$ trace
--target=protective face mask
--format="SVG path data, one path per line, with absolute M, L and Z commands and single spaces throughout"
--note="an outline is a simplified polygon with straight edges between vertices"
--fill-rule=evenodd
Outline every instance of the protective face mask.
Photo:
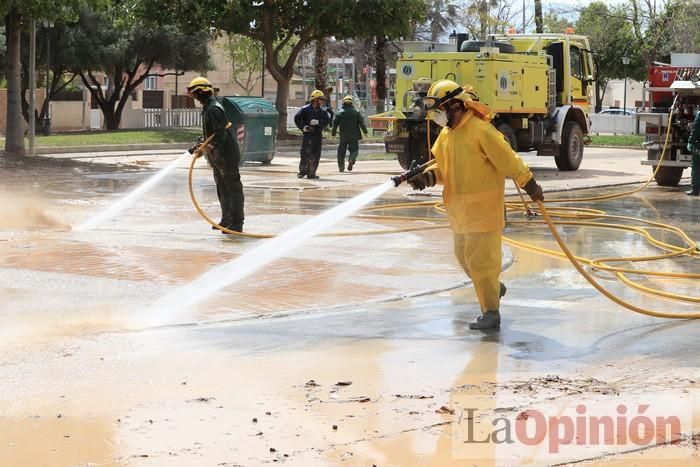
M 434 122 L 440 126 L 443 127 L 447 126 L 448 121 L 448 117 L 447 116 L 444 112 L 437 110 L 431 110 L 431 117 Z
M 446 123 L 448 127 L 453 128 L 459 122 L 459 118 L 461 118 L 463 108 L 459 107 L 457 108 L 453 107 L 447 108 L 446 117 L 447 121 Z

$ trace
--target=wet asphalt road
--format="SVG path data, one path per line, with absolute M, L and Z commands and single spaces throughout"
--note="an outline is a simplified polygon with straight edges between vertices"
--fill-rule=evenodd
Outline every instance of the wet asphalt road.
M 316 238 L 249 277 L 222 290 L 165 326 L 149 327 L 142 320 L 147 305 L 210 269 L 260 245 L 260 240 L 231 238 L 211 231 L 190 207 L 184 166 L 120 215 L 88 233 L 69 229 L 114 202 L 172 158 L 174 154 L 144 151 L 132 154 L 87 154 L 1 162 L 3 213 L 0 223 L 0 318 L 2 322 L 0 465 L 258 465 L 275 462 L 291 465 L 514 465 L 525 463 L 544 465 L 587 460 L 587 464 L 688 465 L 697 458 L 692 433 L 700 427 L 700 410 L 693 400 L 698 379 L 697 321 L 656 319 L 631 313 L 600 295 L 565 261 L 506 246 L 503 278 L 510 289 L 502 302 L 503 326 L 498 333 L 475 333 L 466 326 L 478 313 L 477 300 L 452 256 L 449 230 L 443 229 L 376 235 Z M 381 182 L 398 170 L 394 161 L 360 161 L 353 173 L 337 174 L 332 156 L 322 163 L 318 182 L 294 178 L 296 158 L 279 156 L 270 167 L 246 166 L 242 172 L 246 195 L 246 232 L 278 233 Z M 584 405 L 590 415 L 612 415 L 621 403 L 636 415 L 642 402 L 668 416 L 683 413 L 682 442 L 665 448 L 625 444 L 614 448 L 601 442 L 557 443 L 551 432 L 538 449 L 526 443 L 469 443 L 491 431 L 498 417 L 516 422 L 527 409 L 560 416 Z M 573 198 L 620 191 L 649 172 L 638 165 L 639 152 L 589 149 L 580 172 L 558 173 L 549 159 L 524 155 L 549 195 Z M 700 237 L 700 201 L 653 184 L 643 192 L 621 199 L 583 204 L 586 208 L 678 225 L 697 241 Z M 633 233 L 576 226 L 560 226 L 567 243 L 580 257 L 651 255 L 658 250 Z M 370 213 L 427 218 L 419 220 L 359 216 L 341 222 L 333 231 L 358 233 L 375 229 L 442 225 L 441 214 L 431 206 Z M 644 295 L 602 273 L 595 274 L 608 290 L 638 306 L 672 312 L 700 312 L 697 303 L 681 304 Z M 505 237 L 557 249 L 542 225 L 511 211 Z M 205 167 L 195 169 L 195 193 L 208 213 L 218 212 L 213 183 Z M 700 298 L 698 280 L 640 279 L 643 284 Z M 375 205 L 439 199 L 437 190 L 416 196 L 402 186 L 385 194 Z M 659 270 L 699 273 L 697 256 L 648 264 Z

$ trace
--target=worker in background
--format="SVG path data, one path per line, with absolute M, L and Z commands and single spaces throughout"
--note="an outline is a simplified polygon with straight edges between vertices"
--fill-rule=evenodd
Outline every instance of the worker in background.
M 414 189 L 420 190 L 438 183 L 443 185 L 443 199 L 454 240 L 454 252 L 465 272 L 472 279 L 481 307 L 482 315 L 469 324 L 469 328 L 481 330 L 495 329 L 500 326 L 500 298 L 506 293 L 506 287 L 499 280 L 501 269 L 501 234 L 504 227 L 504 203 L 505 177 L 511 177 L 535 200 L 543 200 L 542 190 L 527 166 L 512 149 L 501 133 L 490 123 L 491 112 L 468 87 L 462 87 L 451 80 L 439 80 L 432 85 L 424 101 L 433 114 L 441 115 L 445 125 L 432 147 L 435 163 L 419 174 L 407 180 Z
M 324 93 L 320 90 L 314 90 L 310 96 L 309 103 L 300 108 L 294 117 L 295 124 L 303 133 L 303 138 L 300 153 L 300 159 L 299 170 L 297 177 L 302 179 L 305 175 L 310 179 L 315 179 L 319 178 L 316 173 L 319 165 L 322 147 L 322 132 L 331 122 L 329 115 L 326 109 L 322 108 L 325 97 Z
M 354 108 L 353 96 L 348 95 L 343 98 L 342 108 L 336 115 L 333 121 L 332 131 L 332 135 L 335 136 L 338 128 L 340 132 L 340 137 L 337 155 L 338 168 L 341 173 L 345 170 L 345 158 L 347 150 L 349 149 L 349 156 L 347 170 L 351 172 L 357 159 L 359 151 L 359 141 L 362 137 L 362 132 L 366 137 L 368 132 L 363 120 L 362 114 Z
M 698 111 L 695 116 L 693 126 L 688 140 L 687 147 L 688 151 L 692 154 L 691 165 L 691 189 L 685 193 L 690 196 L 700 196 L 700 115 L 700 111 Z
M 244 194 L 239 169 L 241 157 L 240 150 L 231 128 L 226 128 L 228 121 L 223 105 L 214 96 L 214 90 L 209 80 L 203 77 L 197 77 L 190 82 L 186 92 L 203 105 L 202 115 L 203 135 L 206 140 L 211 134 L 215 135 L 210 144 L 201 149 L 212 168 L 222 215 L 219 225 L 227 229 L 239 232 L 243 230 L 244 216 Z

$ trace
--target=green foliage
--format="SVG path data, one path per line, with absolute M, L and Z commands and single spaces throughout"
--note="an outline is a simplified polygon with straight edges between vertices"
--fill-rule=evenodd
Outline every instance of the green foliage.
M 420 21 L 415 21 L 414 31 L 409 39 L 420 40 L 438 41 L 441 36 L 446 33 L 452 28 L 457 28 L 457 21 L 458 13 L 460 8 L 458 4 L 449 0 L 426 0 L 426 9 L 424 13 L 424 19 Z
M 568 18 L 557 15 L 555 12 L 549 11 L 543 16 L 543 27 L 544 33 L 555 33 L 560 34 L 565 32 L 566 28 L 573 27 L 573 23 Z
M 604 80 L 611 79 L 621 79 L 627 76 L 634 79 L 641 80 L 645 79 L 646 73 L 644 64 L 635 40 L 631 24 L 627 19 L 626 13 L 623 7 L 611 7 L 601 2 L 595 2 L 582 9 L 576 28 L 577 33 L 588 36 L 593 50 L 599 54 L 598 71 L 599 77 Z M 626 67 L 621 60 L 625 55 L 630 58 L 630 63 Z
M 208 65 L 209 50 L 208 45 L 209 35 L 207 31 L 184 33 L 174 24 L 163 21 L 158 24 L 152 23 L 141 17 L 144 11 L 119 2 L 104 10 L 84 10 L 71 32 L 75 41 L 75 54 L 79 61 L 78 71 L 84 84 L 89 87 L 104 115 L 107 128 L 114 129 L 119 127 L 122 111 L 129 96 L 147 76 L 164 76 L 155 66 L 181 71 L 205 69 Z M 104 72 L 109 78 L 109 86 L 104 92 L 97 72 Z
M 224 49 L 231 67 L 233 82 L 237 84 L 244 89 L 247 95 L 251 95 L 255 87 L 260 80 L 262 71 L 262 66 L 263 52 L 261 43 L 247 37 L 233 34 L 225 36 Z
M 360 38 L 367 38 L 382 34 L 389 39 L 398 39 L 411 33 L 412 25 L 425 19 L 428 7 L 425 0 L 357 0 L 355 6 L 349 10 L 352 16 L 347 17 L 351 20 L 346 21 L 341 17 L 341 21 L 345 27 L 345 37 Z
M 593 135 L 591 138 L 591 145 L 596 146 L 606 146 L 629 147 L 633 147 L 641 149 L 646 137 L 643 135 Z
M 671 11 L 669 16 L 672 18 L 672 23 L 669 29 L 669 48 L 668 53 L 674 52 L 689 53 L 700 53 L 700 20 L 700 3 L 696 2 L 678 2 L 670 6 Z

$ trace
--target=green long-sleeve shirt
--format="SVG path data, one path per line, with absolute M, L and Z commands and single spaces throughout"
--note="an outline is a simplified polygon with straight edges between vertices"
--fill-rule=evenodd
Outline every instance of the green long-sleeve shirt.
M 700 142 L 700 110 L 696 114 L 689 138 L 688 143 L 696 145 Z

